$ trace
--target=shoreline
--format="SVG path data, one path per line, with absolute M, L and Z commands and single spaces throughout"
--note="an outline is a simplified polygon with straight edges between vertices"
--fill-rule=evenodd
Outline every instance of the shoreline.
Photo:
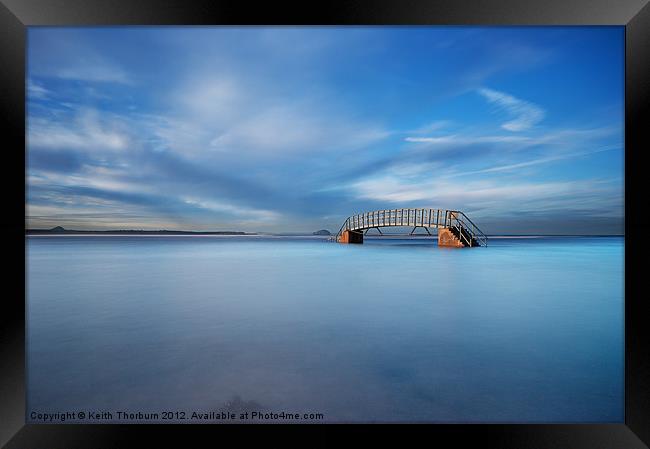
M 83 232 L 79 233 L 72 232 L 68 233 L 26 233 L 24 237 L 135 237 L 220 237 L 224 238 L 229 237 L 249 237 L 272 238 L 303 238 L 328 239 L 334 236 L 302 234 L 258 234 L 254 233 L 238 234 L 183 233 L 135 233 Z M 488 239 L 529 239 L 552 238 L 610 238 L 615 237 L 624 238 L 626 235 L 492 235 L 488 235 Z M 436 239 L 437 235 L 420 235 L 416 236 L 402 235 L 388 235 L 384 234 L 383 236 L 375 235 L 365 237 L 369 239 L 396 239 L 420 240 L 429 239 Z

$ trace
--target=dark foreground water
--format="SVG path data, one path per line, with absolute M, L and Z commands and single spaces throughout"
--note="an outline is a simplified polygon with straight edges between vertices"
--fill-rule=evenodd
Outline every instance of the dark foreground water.
M 321 238 L 64 236 L 27 238 L 27 289 L 28 421 L 41 422 L 33 413 L 79 412 L 112 412 L 111 422 L 121 421 L 116 411 L 159 413 L 159 421 L 166 416 L 191 422 L 191 412 L 252 412 L 323 413 L 323 421 L 544 422 L 621 422 L 623 418 L 623 261 L 623 238 L 561 238 L 491 239 L 489 248 L 439 249 L 433 241 L 367 240 L 363 246 L 332 244 Z

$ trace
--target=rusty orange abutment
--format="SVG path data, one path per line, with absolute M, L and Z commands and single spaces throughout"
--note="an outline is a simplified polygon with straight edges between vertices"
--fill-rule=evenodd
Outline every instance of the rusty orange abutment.
M 438 241 L 438 246 L 455 247 L 464 247 L 487 246 L 487 236 L 461 211 L 423 208 L 407 209 L 391 209 L 360 213 L 347 218 L 336 235 L 335 240 L 340 243 L 363 244 L 364 234 L 371 229 L 377 229 L 381 235 L 381 228 L 388 227 L 414 227 L 409 235 L 413 235 L 416 228 L 423 228 L 430 234 L 429 229 L 437 229 Z

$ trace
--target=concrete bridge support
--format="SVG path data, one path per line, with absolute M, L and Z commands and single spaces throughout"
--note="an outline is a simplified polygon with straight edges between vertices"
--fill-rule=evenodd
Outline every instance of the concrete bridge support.
M 363 233 L 355 231 L 346 230 L 342 232 L 342 233 L 338 241 L 339 243 L 362 244 L 363 242 Z
M 465 246 L 462 241 L 454 235 L 449 228 L 439 228 L 438 231 L 438 247 L 451 247 L 460 248 Z

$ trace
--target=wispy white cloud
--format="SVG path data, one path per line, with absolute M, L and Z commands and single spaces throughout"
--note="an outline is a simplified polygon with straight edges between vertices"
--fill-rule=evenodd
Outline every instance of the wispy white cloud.
M 30 79 L 28 79 L 27 84 L 27 92 L 28 98 L 33 99 L 43 99 L 47 98 L 51 95 L 51 91 L 42 86 L 41 84 L 37 83 Z
M 516 42 L 510 39 L 500 40 L 487 40 L 480 43 L 480 37 L 473 36 L 476 47 L 481 49 L 481 56 L 475 61 L 469 61 L 467 70 L 459 78 L 473 88 L 481 85 L 491 78 L 497 76 L 502 72 L 523 71 L 528 70 L 546 63 L 553 58 L 553 52 L 550 48 Z
M 30 57 L 29 72 L 31 76 L 46 78 L 57 78 L 62 80 L 79 81 L 90 83 L 114 83 L 124 85 L 134 85 L 134 79 L 119 61 L 119 55 L 109 56 L 94 46 L 88 43 L 88 38 L 84 39 L 84 33 L 79 30 L 67 28 L 61 28 L 56 31 L 49 32 L 46 39 L 32 39 L 38 31 L 30 32 L 30 45 L 28 49 L 31 55 L 34 51 L 39 54 L 39 58 Z
M 557 210 L 575 211 L 580 210 L 592 210 L 596 207 L 607 207 L 620 208 L 622 204 L 619 185 L 615 181 L 595 179 L 576 181 L 559 181 L 533 182 L 517 181 L 506 183 L 495 180 L 479 180 L 467 182 L 454 182 L 447 179 L 439 179 L 427 180 L 403 178 L 388 175 L 382 177 L 365 180 L 353 184 L 349 187 L 361 198 L 391 204 L 412 204 L 417 201 L 423 207 L 458 208 L 467 211 L 488 211 L 489 216 L 498 216 L 504 214 Z
M 449 127 L 454 123 L 449 120 L 438 120 L 428 124 L 412 130 L 408 133 L 415 134 L 425 134 L 441 130 Z
M 357 117 L 341 102 L 317 89 L 299 96 L 288 96 L 265 79 L 241 79 L 234 76 L 223 75 L 207 79 L 191 79 L 171 93 L 169 103 L 182 106 L 162 119 L 156 134 L 167 141 L 170 149 L 195 156 L 218 153 L 222 158 L 236 155 L 239 161 L 242 157 L 274 157 L 307 155 L 325 148 L 330 152 L 347 151 L 368 146 L 389 136 L 390 132 L 380 125 L 369 120 Z
M 195 78 L 188 81 L 186 85 L 171 92 L 171 102 L 177 106 L 183 108 L 182 112 L 189 114 L 202 122 L 211 121 L 234 120 L 238 118 L 237 113 L 247 101 L 245 87 L 233 77 L 225 76 L 213 76 L 209 78 Z
M 545 112 L 542 108 L 532 103 L 517 98 L 511 95 L 491 89 L 485 88 L 481 88 L 477 91 L 489 101 L 505 111 L 514 118 L 511 120 L 502 124 L 501 127 L 506 130 L 515 132 L 527 130 L 543 120 Z
M 568 159 L 575 158 L 583 156 L 587 156 L 606 151 L 617 150 L 621 149 L 621 145 L 614 145 L 591 151 L 563 154 L 555 156 L 535 159 L 517 163 L 494 166 L 487 168 L 456 173 L 452 173 L 444 176 L 446 178 L 487 173 L 491 173 L 516 170 L 522 168 Z
M 98 150 L 125 150 L 129 144 L 128 137 L 120 123 L 114 121 L 110 123 L 104 118 L 100 118 L 98 114 L 90 110 L 83 110 L 75 117 L 73 123 L 42 118 L 33 118 L 28 121 L 27 148 L 60 149 L 77 149 L 91 152 Z
M 88 65 L 62 68 L 55 71 L 53 75 L 61 79 L 81 81 L 117 83 L 129 85 L 133 84 L 133 81 L 123 69 L 105 63 L 102 65 Z
M 282 215 L 275 211 L 264 209 L 252 208 L 220 201 L 203 199 L 192 197 L 184 197 L 182 199 L 186 204 L 213 212 L 226 213 L 240 217 L 245 217 L 250 218 L 258 222 L 273 222 L 279 220 Z
M 328 147 L 333 151 L 340 151 L 358 148 L 385 138 L 389 133 L 381 128 L 361 123 L 350 123 L 333 116 L 322 115 L 317 111 L 288 107 L 276 107 L 259 112 L 231 127 L 211 141 L 211 146 L 217 149 L 276 156 L 289 153 L 306 153 Z
M 470 136 L 448 135 L 447 136 L 431 137 L 406 137 L 404 141 L 416 143 L 422 143 L 445 145 L 453 144 L 460 145 L 490 143 L 522 143 L 531 141 L 531 137 L 519 136 Z
M 410 136 L 403 139 L 407 142 L 424 144 L 428 147 L 441 147 L 461 145 L 500 144 L 518 144 L 517 148 L 542 145 L 551 147 L 558 146 L 568 149 L 597 142 L 601 139 L 613 136 L 620 133 L 620 129 L 610 126 L 576 129 L 553 129 L 540 133 L 524 135 L 488 135 L 454 134 L 430 137 L 418 136 Z
M 68 229 L 81 230 L 110 230 L 129 229 L 152 230 L 201 229 L 200 225 L 191 226 L 181 220 L 176 220 L 154 214 L 148 213 L 142 207 L 130 206 L 117 201 L 100 201 L 94 198 L 76 197 L 72 199 L 54 198 L 55 203 L 46 205 L 26 203 L 26 227 L 34 229 L 50 228 L 57 225 L 62 225 Z M 209 225 L 202 229 L 212 229 Z
M 143 193 L 152 193 L 156 191 L 148 186 L 137 183 L 125 181 L 119 178 L 126 172 L 113 168 L 88 166 L 84 166 L 81 172 L 74 174 L 62 174 L 43 170 L 39 170 L 37 174 L 32 173 L 28 175 L 28 185 L 35 187 L 45 187 L 49 186 L 98 189 L 107 192 L 124 193 L 132 192 Z

